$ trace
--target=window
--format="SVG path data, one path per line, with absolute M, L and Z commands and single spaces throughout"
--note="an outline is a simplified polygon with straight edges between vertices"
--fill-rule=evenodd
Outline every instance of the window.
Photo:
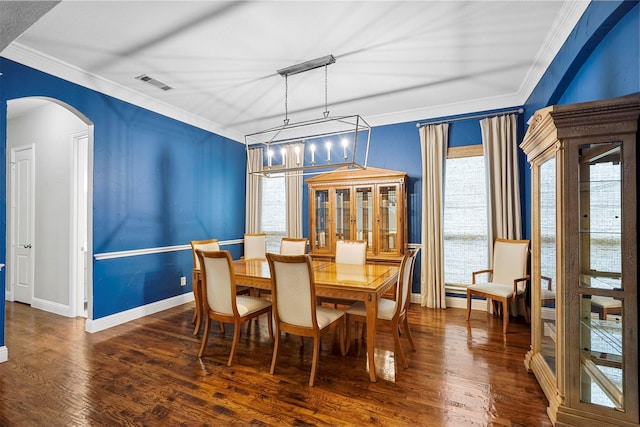
M 472 272 L 488 268 L 488 234 L 487 205 L 484 158 L 481 145 L 466 147 L 448 149 L 445 176 L 444 225 L 444 267 L 445 285 L 452 286 L 471 283 Z
M 279 253 L 279 250 L 281 238 L 286 236 L 286 202 L 285 181 L 284 174 L 275 174 L 268 178 L 261 178 L 262 193 L 261 210 L 261 229 L 267 236 L 267 252 Z

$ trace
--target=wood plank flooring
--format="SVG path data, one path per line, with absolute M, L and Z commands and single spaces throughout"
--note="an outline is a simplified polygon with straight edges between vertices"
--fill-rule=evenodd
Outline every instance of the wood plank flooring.
M 335 334 L 329 333 L 323 339 L 315 387 L 308 387 L 312 345 L 309 340 L 302 349 L 298 337 L 284 337 L 275 375 L 268 374 L 272 351 L 264 317 L 243 327 L 241 341 L 232 368 L 226 366 L 232 335 L 232 327 L 228 325 L 223 336 L 214 325 L 204 357 L 196 358 L 201 338 L 192 335 L 193 302 L 94 334 L 84 332 L 84 319 L 71 319 L 50 314 L 19 303 L 6 302 L 6 344 L 10 360 L 0 364 L 0 426 L 274 426 L 285 425 L 306 426 L 325 425 L 348 426 L 552 426 L 546 414 L 547 401 L 533 375 L 526 372 L 523 361 L 530 344 L 529 326 L 516 320 L 510 323 L 508 335 L 501 334 L 501 320 L 481 312 L 474 312 L 469 328 L 462 309 L 432 310 L 413 304 L 408 315 L 418 351 L 410 352 L 406 339 L 402 338 L 410 368 L 404 369 L 394 363 L 393 342 L 389 332 L 380 331 L 377 336 L 376 361 L 379 379 L 377 383 L 369 383 L 365 350 L 353 344 L 348 356 L 341 356 Z

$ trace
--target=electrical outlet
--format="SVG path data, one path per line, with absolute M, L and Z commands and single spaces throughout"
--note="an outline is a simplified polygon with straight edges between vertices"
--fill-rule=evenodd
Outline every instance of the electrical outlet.
M 180 285 L 182 286 L 186 286 L 186 277 L 184 276 L 183 275 L 180 279 Z

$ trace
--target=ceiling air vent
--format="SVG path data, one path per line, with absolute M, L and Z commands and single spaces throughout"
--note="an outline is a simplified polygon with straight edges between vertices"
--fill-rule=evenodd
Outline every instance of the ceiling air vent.
M 136 79 L 140 80 L 158 88 L 164 91 L 167 91 L 173 89 L 172 87 L 143 73 L 142 75 L 137 76 Z

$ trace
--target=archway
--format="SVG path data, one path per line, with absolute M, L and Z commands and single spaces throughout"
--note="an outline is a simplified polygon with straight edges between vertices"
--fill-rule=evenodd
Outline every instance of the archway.
M 6 145 L 8 162 L 7 175 L 7 243 L 6 300 L 27 302 L 33 307 L 69 317 L 90 317 L 92 312 L 92 218 L 93 124 L 88 118 L 69 105 L 50 98 L 31 97 L 7 101 L 7 136 Z M 32 219 L 23 214 L 19 211 L 32 212 Z M 34 194 L 29 196 L 29 180 Z M 28 294 L 29 280 L 32 287 Z

